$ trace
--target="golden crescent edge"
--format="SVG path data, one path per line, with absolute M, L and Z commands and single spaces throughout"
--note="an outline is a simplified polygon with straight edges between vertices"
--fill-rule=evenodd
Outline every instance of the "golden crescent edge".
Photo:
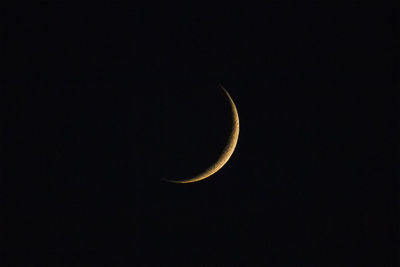
M 221 85 L 220 86 L 225 93 L 229 100 L 232 112 L 232 130 L 229 138 L 227 143 L 224 148 L 220 156 L 216 162 L 204 171 L 192 178 L 183 180 L 174 180 L 164 179 L 167 181 L 173 183 L 177 183 L 181 184 L 197 182 L 207 178 L 214 174 L 218 171 L 225 165 L 232 155 L 236 147 L 239 135 L 239 117 L 236 106 L 227 90 Z

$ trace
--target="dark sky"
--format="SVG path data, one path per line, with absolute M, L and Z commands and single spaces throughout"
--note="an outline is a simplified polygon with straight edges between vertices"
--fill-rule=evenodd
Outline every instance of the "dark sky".
M 86 266 L 110 265 L 115 266 L 188 266 L 192 264 L 253 266 L 359 266 L 393 266 L 399 263 L 396 247 L 398 243 L 398 183 L 395 176 L 398 160 L 398 119 L 395 115 L 399 84 L 399 26 L 396 9 L 378 4 L 370 6 L 349 0 L 346 5 L 298 4 L 281 4 L 272 1 L 264 6 L 208 6 L 189 4 L 185 6 L 141 6 L 116 3 L 87 6 L 66 3 L 41 1 L 37 6 L 19 6 L 5 11 L 5 61 L 7 69 L 1 92 L 3 120 L 1 134 L 1 187 L 4 227 L 2 228 L 1 265 Z M 218 86 L 222 83 L 235 101 L 240 117 L 240 133 L 237 147 L 230 161 L 216 174 L 204 181 L 184 185 L 167 183 L 161 179 L 187 178 L 201 171 L 217 158 L 229 134 L 230 120 L 229 106 Z

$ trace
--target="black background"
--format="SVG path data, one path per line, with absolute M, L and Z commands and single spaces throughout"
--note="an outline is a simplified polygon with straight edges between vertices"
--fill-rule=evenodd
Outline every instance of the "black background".
M 1 265 L 95 266 L 106 265 L 138 266 L 207 264 L 212 265 L 311 266 L 320 265 L 343 266 L 394 266 L 399 263 L 395 244 L 398 239 L 398 185 L 395 174 L 398 151 L 397 119 L 395 105 L 398 100 L 398 12 L 390 5 L 366 5 L 356 1 L 333 5 L 270 2 L 262 6 L 239 5 L 207 6 L 188 3 L 184 6 L 141 6 L 118 3 L 86 6 L 43 1 L 35 7 L 22 5 L 5 10 L 4 56 L 7 69 L 1 92 L 3 120 L 1 150 L 1 189 L 3 213 Z M 230 121 L 229 107 L 219 87 L 220 82 L 229 91 L 238 108 L 241 126 L 238 145 L 230 161 L 215 175 L 198 183 L 179 185 L 161 180 L 190 177 L 209 165 L 219 154 L 229 133 Z

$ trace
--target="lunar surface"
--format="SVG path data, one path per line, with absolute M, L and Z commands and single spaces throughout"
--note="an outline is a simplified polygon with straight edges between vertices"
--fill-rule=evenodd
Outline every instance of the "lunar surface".
M 234 151 L 238 140 L 239 134 L 239 118 L 237 110 L 235 105 L 231 97 L 224 87 L 220 85 L 221 88 L 225 93 L 230 104 L 232 117 L 232 129 L 230 135 L 224 148 L 217 161 L 208 168 L 199 174 L 191 178 L 182 179 L 176 180 L 167 180 L 168 182 L 185 184 L 183 183 L 191 183 L 199 181 L 207 178 L 214 174 L 222 168 L 227 162 L 230 158 Z

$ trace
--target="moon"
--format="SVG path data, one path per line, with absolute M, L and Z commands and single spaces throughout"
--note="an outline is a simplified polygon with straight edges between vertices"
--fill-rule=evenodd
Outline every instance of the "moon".
M 214 174 L 222 168 L 227 162 L 230 158 L 234 151 L 236 147 L 239 135 L 239 118 L 236 106 L 231 97 L 225 88 L 221 84 L 220 87 L 225 93 L 230 104 L 232 121 L 232 129 L 230 135 L 226 144 L 224 148 L 217 161 L 215 162 L 209 167 L 205 170 L 199 174 L 191 178 L 175 180 L 167 180 L 168 182 L 184 184 L 189 183 L 197 182 L 207 178 Z

